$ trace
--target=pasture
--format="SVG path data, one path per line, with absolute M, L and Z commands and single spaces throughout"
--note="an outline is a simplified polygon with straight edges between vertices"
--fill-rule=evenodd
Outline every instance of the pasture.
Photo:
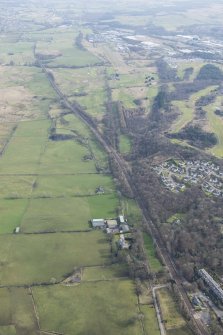
M 163 268 L 162 264 L 161 263 L 157 257 L 156 254 L 155 247 L 152 240 L 151 236 L 145 233 L 143 235 L 144 241 L 144 245 L 148 259 L 149 265 L 151 269 L 152 272 L 158 272 L 162 270 Z
M 111 176 L 99 174 L 78 174 L 76 175 L 59 175 L 55 176 L 51 175 L 45 175 L 39 176 L 34 189 L 33 193 L 33 197 L 54 197 L 80 196 L 95 195 L 96 189 L 100 186 L 102 186 L 105 194 L 114 192 L 114 187 L 113 182 Z
M 156 335 L 160 335 L 160 332 L 156 315 L 156 313 L 155 309 L 153 305 L 142 305 L 141 304 L 140 309 L 144 316 L 144 320 L 145 332 L 146 335 L 151 335 L 149 334 Z
M 110 248 L 105 235 L 100 231 L 94 231 L 87 233 L 76 233 L 72 234 L 64 233 L 35 235 L 0 235 L 0 285 L 17 285 L 49 282 L 54 278 L 59 281 L 66 277 L 68 274 L 72 273 L 75 267 L 80 267 L 96 265 L 105 265 L 109 263 Z
M 175 330 L 178 335 L 177 331 L 185 326 L 186 326 L 186 322 L 180 313 L 176 302 L 171 292 L 168 288 L 163 288 L 159 290 L 158 289 L 157 294 L 158 300 L 161 307 L 162 315 L 163 320 L 166 320 L 165 325 L 167 332 L 170 331 Z M 191 333 L 186 333 L 189 334 Z
M 40 318 L 40 325 L 42 330 L 47 330 L 67 334 L 102 334 L 111 335 L 115 334 L 130 335 L 140 335 L 142 332 L 138 316 L 137 301 L 132 281 L 128 280 L 123 280 L 119 281 L 114 281 L 89 283 L 81 283 L 80 285 L 68 287 L 62 286 L 39 288 L 34 289 L 34 296 Z M 73 315 L 72 319 L 70 315 Z M 69 309 L 69 314 L 67 312 Z
M 22 218 L 26 209 L 28 203 L 28 199 L 18 199 L 14 200 L 6 199 L 1 199 L 0 202 L 0 209 L 1 213 L 0 220 L 0 234 L 12 234 L 14 231 L 16 227 L 20 226 Z
M 48 40 L 43 41 L 39 41 L 37 44 L 36 52 L 41 55 L 46 59 L 50 60 L 49 62 L 51 66 L 61 66 L 80 67 L 94 65 L 100 63 L 100 59 L 99 59 L 88 51 L 84 49 L 81 49 L 75 45 L 75 38 L 78 36 L 71 31 L 61 28 L 57 28 L 59 29 L 54 29 L 53 34 L 50 34 Z M 47 30 L 45 30 L 45 35 L 47 38 Z
M 130 138 L 126 135 L 120 135 L 119 138 L 119 147 L 120 153 L 125 154 L 126 154 L 130 153 L 131 149 L 131 142 Z
M 83 269 L 83 275 L 82 280 L 84 281 L 88 281 L 107 280 L 116 279 L 129 276 L 129 273 L 127 264 L 121 263 L 120 264 L 116 264 L 104 267 L 87 267 Z
M 35 317 L 32 301 L 32 298 L 29 291 L 25 289 L 21 288 L 12 288 L 8 289 L 4 288 L 0 288 L 0 298 L 1 302 L 0 307 L 0 324 L 2 325 L 0 328 L 0 335 L 37 335 L 37 323 Z
M 97 195 L 85 197 L 70 197 L 48 198 L 31 199 L 31 200 L 22 220 L 21 226 L 22 232 L 47 232 L 70 231 L 81 231 L 90 229 L 89 221 L 93 218 L 112 218 L 117 216 L 116 211 L 118 204 L 116 195 L 112 194 L 107 195 Z
M 96 172 L 94 159 L 86 159 L 85 161 L 85 156 L 89 156 L 90 154 L 88 147 L 78 143 L 79 142 L 69 140 L 67 141 L 50 141 L 47 145 L 39 167 L 39 173 L 41 174 L 45 173 L 50 174 L 58 174 L 87 173 L 92 173 Z
M 16 130 L 13 135 L 4 153 L 0 162 L 0 174 L 29 174 L 36 173 L 40 159 L 40 157 L 44 150 L 45 144 L 47 140 L 47 130 L 49 126 L 48 121 L 34 121 L 32 122 L 21 122 Z

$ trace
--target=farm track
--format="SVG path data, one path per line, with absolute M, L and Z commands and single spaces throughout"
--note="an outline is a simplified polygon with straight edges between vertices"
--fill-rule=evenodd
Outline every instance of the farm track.
M 140 208 L 142 212 L 143 219 L 147 222 L 153 240 L 163 259 L 164 263 L 167 267 L 169 271 L 170 275 L 175 282 L 182 299 L 187 307 L 188 313 L 196 331 L 197 335 L 209 335 L 209 333 L 201 321 L 195 318 L 194 311 L 190 301 L 187 295 L 186 291 L 182 285 L 183 278 L 180 275 L 177 270 L 174 262 L 168 251 L 165 246 L 165 242 L 162 237 L 158 229 L 151 220 L 150 215 L 146 207 L 139 191 L 134 184 L 129 167 L 122 157 L 118 154 L 114 148 L 112 148 L 110 144 L 105 141 L 102 134 L 98 131 L 96 123 L 92 120 L 90 116 L 83 110 L 79 104 L 71 104 L 55 82 L 52 77 L 43 64 L 38 60 L 37 60 L 39 64 L 49 81 L 52 87 L 59 97 L 64 102 L 65 106 L 69 109 L 83 121 L 90 129 L 95 136 L 98 141 L 102 146 L 110 157 L 114 160 L 119 167 L 122 174 L 122 178 L 131 191 Z

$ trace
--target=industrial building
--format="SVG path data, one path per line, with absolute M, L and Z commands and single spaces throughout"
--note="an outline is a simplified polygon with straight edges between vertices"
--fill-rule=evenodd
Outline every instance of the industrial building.
M 201 269 L 197 272 L 199 272 L 199 274 L 207 285 L 208 285 L 213 294 L 223 303 L 223 290 L 219 284 L 211 277 L 205 269 Z

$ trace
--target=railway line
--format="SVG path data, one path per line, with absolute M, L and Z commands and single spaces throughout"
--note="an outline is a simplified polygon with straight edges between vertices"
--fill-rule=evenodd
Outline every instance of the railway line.
M 140 208 L 142 212 L 143 218 L 147 223 L 150 230 L 151 235 L 156 246 L 159 251 L 162 258 L 165 264 L 169 271 L 171 277 L 175 282 L 182 299 L 184 303 L 187 308 L 190 319 L 193 323 L 197 335 L 210 335 L 209 331 L 205 326 L 200 320 L 195 318 L 195 313 L 190 301 L 184 288 L 182 285 L 182 281 L 183 279 L 180 275 L 177 270 L 174 262 L 165 246 L 164 241 L 159 231 L 150 218 L 150 216 L 138 189 L 135 186 L 133 182 L 129 167 L 126 162 L 114 148 L 104 139 L 102 134 L 99 131 L 96 124 L 87 114 L 81 107 L 79 104 L 75 103 L 71 104 L 55 82 L 53 77 L 51 73 L 47 71 L 44 65 L 37 59 L 39 65 L 47 77 L 52 87 L 62 101 L 65 106 L 82 120 L 90 129 L 98 141 L 106 151 L 109 157 L 113 158 L 116 163 L 119 167 L 122 174 L 122 178 L 131 191 Z

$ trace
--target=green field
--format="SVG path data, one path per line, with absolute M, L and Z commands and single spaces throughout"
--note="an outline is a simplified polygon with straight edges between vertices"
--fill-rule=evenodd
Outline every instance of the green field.
M 185 320 L 180 313 L 176 302 L 171 292 L 168 288 L 163 288 L 159 290 L 158 289 L 157 294 L 158 299 L 161 307 L 162 317 L 166 322 L 165 321 L 165 326 L 168 335 L 179 335 L 191 335 L 191 333 L 189 329 L 187 329 L 186 322 Z
M 120 135 L 119 138 L 119 149 L 122 154 L 125 154 L 130 153 L 131 149 L 131 141 L 129 137 L 125 135 Z
M 35 317 L 31 296 L 28 290 L 21 288 L 12 288 L 8 289 L 2 288 L 0 290 L 0 302 L 1 300 L 0 309 L 0 323 L 3 327 L 0 327 L 0 335 L 37 335 L 37 323 Z
M 0 234 L 5 234 L 7 233 L 12 234 L 14 231 L 16 227 L 20 226 L 22 218 L 25 212 L 26 208 L 28 204 L 28 200 L 26 199 L 18 199 L 14 200 L 6 199 L 1 199 L 0 202 L 0 209 L 1 213 L 0 218 Z
M 211 86 L 194 94 L 192 94 L 188 101 L 184 100 L 174 101 L 173 104 L 180 112 L 180 114 L 176 120 L 173 124 L 171 128 L 171 132 L 178 132 L 190 122 L 193 120 L 195 111 L 195 104 L 196 102 L 200 97 L 208 95 L 209 93 L 215 89 L 216 89 L 216 86 Z
M 41 163 L 39 168 L 39 172 L 42 173 L 54 174 L 61 173 L 65 174 L 74 173 L 89 173 L 96 172 L 94 160 L 90 160 L 84 161 L 84 156 L 90 154 L 88 148 L 74 141 L 68 140 L 70 141 L 66 141 L 54 142 L 53 141 L 49 142 L 47 146 L 44 154 L 41 160 Z
M 113 193 L 108 195 L 97 195 L 86 197 L 72 197 L 48 198 L 32 199 L 30 202 L 22 221 L 21 228 L 22 232 L 45 232 L 68 231 L 81 231 L 90 229 L 89 221 L 93 218 L 112 218 L 117 216 L 116 209 L 118 205 L 116 196 Z
M 207 106 L 204 109 L 207 113 L 208 126 L 211 132 L 214 132 L 217 138 L 218 142 L 214 147 L 208 150 L 211 153 L 220 158 L 222 158 L 223 156 L 223 133 L 222 129 L 223 125 L 223 118 L 215 114 L 216 107 L 221 109 L 222 105 L 222 98 L 223 97 L 219 96 L 214 103 Z
M 127 265 L 122 263 L 121 264 L 117 264 L 105 267 L 93 267 L 85 268 L 83 272 L 83 281 L 91 281 L 104 280 L 108 280 L 115 279 L 123 277 L 128 277 L 129 274 Z
M 50 40 L 46 41 L 39 41 L 37 44 L 37 53 L 48 56 L 48 55 L 52 55 L 55 57 L 52 59 L 48 58 L 51 66 L 59 66 L 63 65 L 76 67 L 80 67 L 84 66 L 93 65 L 101 62 L 101 60 L 96 57 L 86 50 L 82 50 L 74 45 L 75 34 L 71 31 L 65 30 L 58 28 L 59 29 L 54 29 L 53 34 L 54 35 L 50 34 Z M 47 33 L 45 36 L 47 37 Z M 63 32 L 63 34 L 60 33 Z
M 125 217 L 126 216 L 128 218 L 128 222 L 132 225 L 134 226 L 138 226 L 141 223 L 142 219 L 142 214 L 140 209 L 135 201 L 135 200 L 122 197 L 121 200 L 121 210 Z
M 13 326 L 0 326 L 0 335 L 17 335 L 16 332 L 16 328 Z
M 49 126 L 49 121 L 36 121 L 34 122 L 26 122 L 20 123 L 17 129 L 8 145 L 0 162 L 0 174 L 29 174 L 36 173 L 40 162 L 40 158 L 44 150 L 47 139 L 47 130 Z
M 0 285 L 14 285 L 50 282 L 53 277 L 57 280 L 62 280 L 67 274 L 72 272 L 75 267 L 97 265 L 103 265 L 109 263 L 109 245 L 104 234 L 98 230 L 93 232 L 73 234 L 55 234 L 33 235 L 0 236 Z
M 105 194 L 114 192 L 114 186 L 111 177 L 100 174 L 87 174 L 83 175 L 69 175 L 47 176 L 39 176 L 33 193 L 33 197 L 37 197 L 42 196 L 47 197 L 68 196 L 72 196 L 95 195 L 96 189 L 100 186 L 102 186 Z
M 27 198 L 31 196 L 33 185 L 35 181 L 35 176 L 15 176 L 11 175 L 11 176 L 0 175 L 0 198 L 14 199 L 19 198 Z
M 145 327 L 146 335 L 160 335 L 160 332 L 157 319 L 156 314 L 155 308 L 151 305 L 141 305 L 140 308 L 141 311 L 144 315 L 144 323 Z
M 65 334 L 101 334 L 112 335 L 116 334 L 129 335 L 138 335 L 142 333 L 140 323 L 138 319 L 137 300 L 134 291 L 134 287 L 131 281 L 125 280 L 120 281 L 116 281 L 92 283 L 83 283 L 77 286 L 70 287 L 60 286 L 41 288 L 34 288 L 34 295 L 40 319 L 41 330 L 48 330 Z M 73 315 L 72 319 L 70 315 Z M 69 314 L 67 312 L 69 309 Z
M 150 267 L 152 272 L 158 272 L 162 270 L 162 265 L 156 255 L 155 247 L 152 240 L 151 236 L 145 233 L 143 235 L 144 240 L 144 244 L 146 251 Z

